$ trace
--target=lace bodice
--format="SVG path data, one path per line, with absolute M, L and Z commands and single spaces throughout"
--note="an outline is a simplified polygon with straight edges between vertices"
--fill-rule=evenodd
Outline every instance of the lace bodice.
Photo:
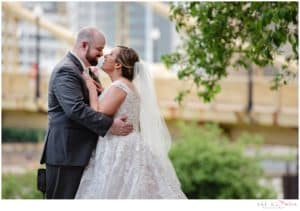
M 123 82 L 119 80 L 117 80 L 112 83 L 110 87 L 108 87 L 99 97 L 100 102 L 104 97 L 109 89 L 109 88 L 114 86 L 119 88 L 126 92 L 126 97 L 124 101 L 114 116 L 114 117 L 118 117 L 124 115 L 128 116 L 128 122 L 129 122 L 134 125 L 133 126 L 134 130 L 139 131 L 139 123 L 140 103 L 138 93 L 134 90 L 130 88 Z

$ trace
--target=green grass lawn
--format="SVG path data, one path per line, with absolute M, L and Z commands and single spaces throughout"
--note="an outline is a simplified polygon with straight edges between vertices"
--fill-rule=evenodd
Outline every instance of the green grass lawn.
M 16 174 L 8 173 L 2 174 L 2 199 L 41 199 L 43 198 L 42 193 L 37 190 L 37 186 L 36 177 L 37 172 L 35 171 L 31 171 L 21 174 Z

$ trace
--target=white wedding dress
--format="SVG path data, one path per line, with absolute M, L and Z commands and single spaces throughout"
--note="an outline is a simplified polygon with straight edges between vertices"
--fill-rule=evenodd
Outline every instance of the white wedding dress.
M 84 172 L 75 198 L 78 199 L 187 199 L 180 187 L 180 184 L 176 178 L 170 177 L 168 173 L 162 166 L 159 160 L 156 156 L 151 153 L 146 143 L 144 142 L 139 129 L 139 116 L 140 112 L 139 107 L 140 103 L 138 94 L 121 81 L 116 80 L 110 86 L 115 86 L 125 91 L 127 95 L 124 101 L 115 115 L 117 117 L 124 114 L 128 116 L 128 121 L 132 123 L 134 128 L 133 132 L 126 136 L 116 136 L 108 133 L 105 137 L 99 137 L 97 146 L 91 157 L 90 161 Z M 99 100 L 106 94 L 105 90 Z

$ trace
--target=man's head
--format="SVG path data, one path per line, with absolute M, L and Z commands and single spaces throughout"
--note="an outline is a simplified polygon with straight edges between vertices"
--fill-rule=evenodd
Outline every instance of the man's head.
M 103 51 L 105 44 L 105 38 L 103 34 L 97 29 L 93 27 L 86 27 L 84 28 L 83 28 L 78 32 L 75 45 L 74 50 L 76 53 L 83 61 L 87 66 L 95 66 L 98 64 L 98 60 L 102 55 L 103 57 Z

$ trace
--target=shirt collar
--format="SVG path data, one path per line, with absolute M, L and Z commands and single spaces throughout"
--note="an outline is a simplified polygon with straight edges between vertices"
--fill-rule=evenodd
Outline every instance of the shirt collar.
M 77 57 L 78 62 L 79 61 L 83 68 L 84 72 L 88 72 L 88 69 L 83 62 L 77 55 L 76 53 L 71 50 L 70 52 L 76 59 Z

